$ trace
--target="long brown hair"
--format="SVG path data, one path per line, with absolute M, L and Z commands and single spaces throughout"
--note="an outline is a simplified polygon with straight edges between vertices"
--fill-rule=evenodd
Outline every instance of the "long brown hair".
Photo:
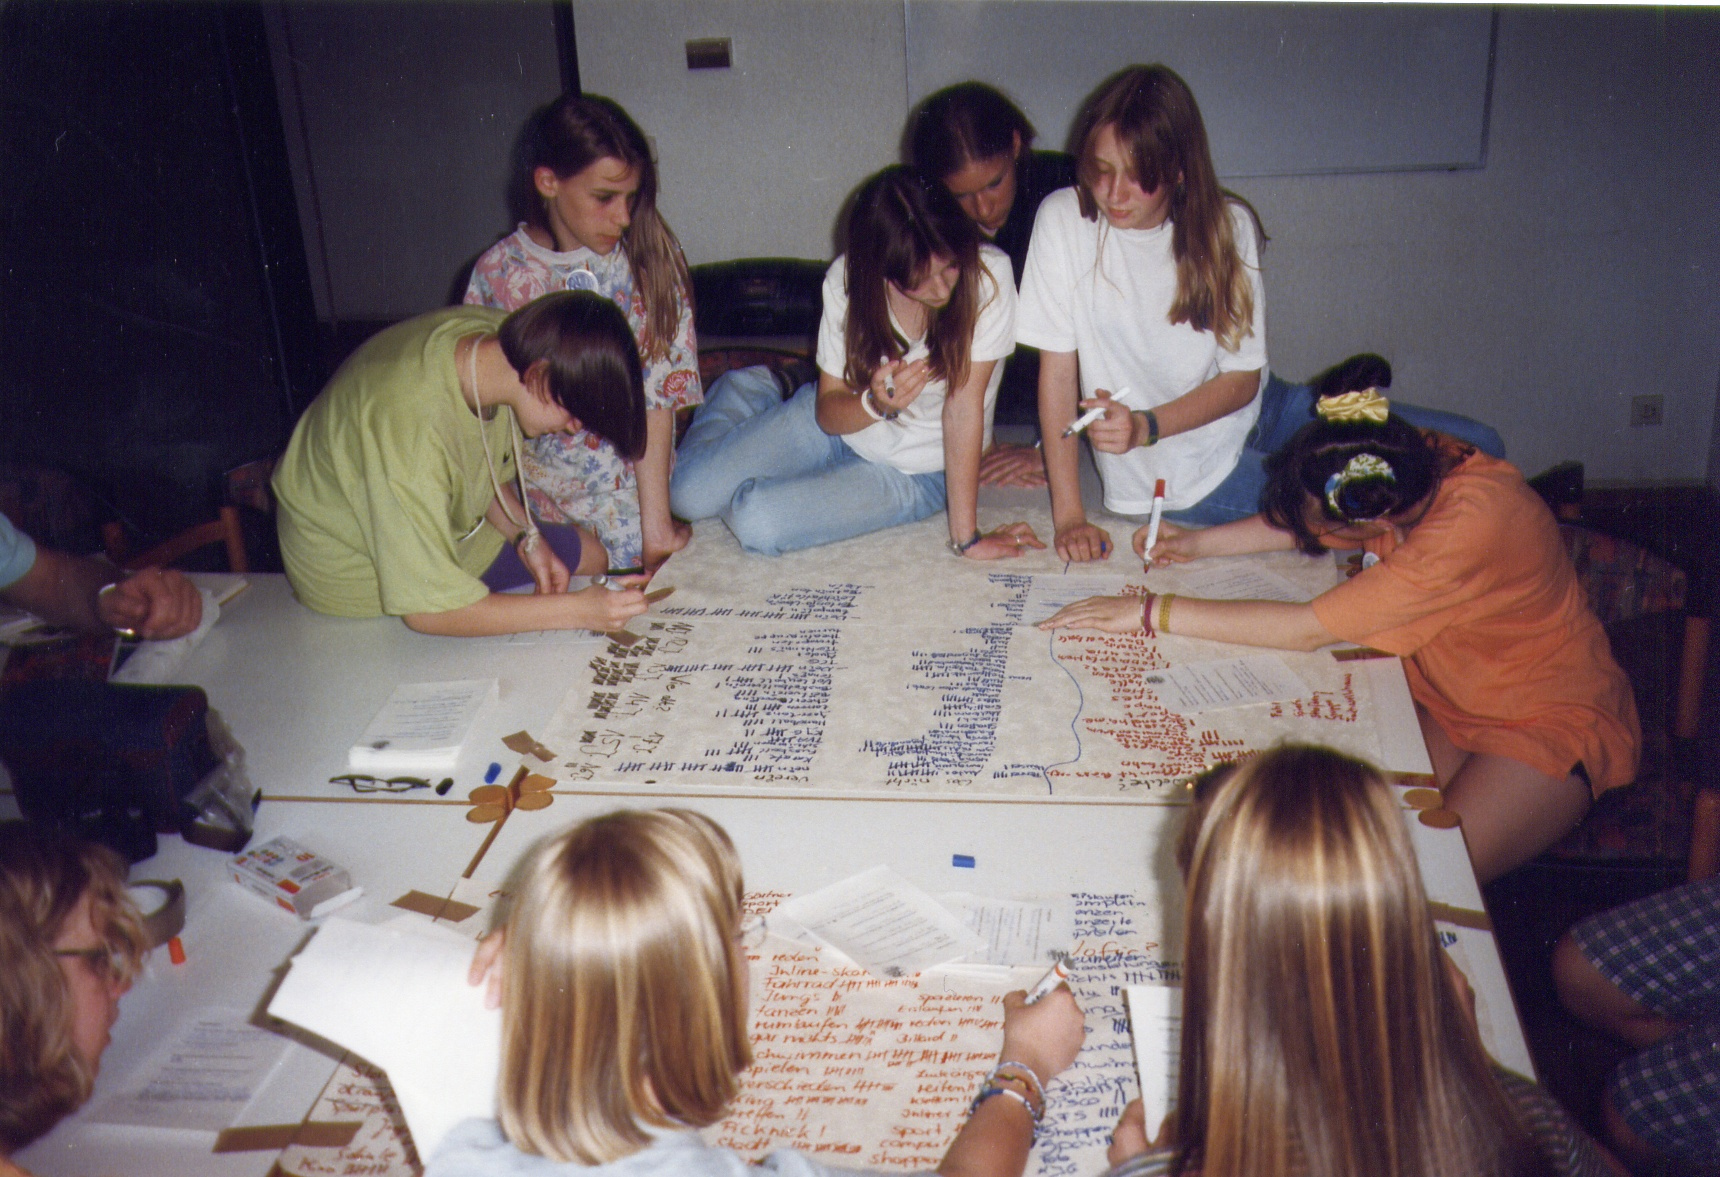
M 1133 177 L 1148 193 L 1170 184 L 1169 214 L 1178 288 L 1167 320 L 1212 333 L 1223 348 L 1234 350 L 1252 331 L 1253 295 L 1226 204 L 1233 201 L 1247 210 L 1262 241 L 1266 238 L 1257 213 L 1247 201 L 1219 186 L 1200 110 L 1188 85 L 1166 65 L 1131 66 L 1108 79 L 1083 109 L 1072 139 L 1077 156 L 1079 206 L 1083 217 L 1097 221 L 1100 212 L 1091 191 L 1096 181 L 1095 143 L 1100 129 L 1111 127 L 1131 166 Z
M 658 177 L 647 139 L 623 108 L 611 99 L 590 95 L 563 95 L 537 114 L 531 161 L 532 168 L 549 167 L 559 179 L 567 179 L 603 158 L 615 158 L 637 173 L 639 185 L 633 199 L 630 225 L 621 240 L 646 310 L 646 336 L 639 341 L 641 353 L 647 360 L 667 357 L 675 341 L 682 302 L 690 302 L 690 280 L 680 242 L 656 208 Z M 532 206 L 538 228 L 549 231 L 541 206 Z
M 1206 782 L 1196 801 L 1188 847 L 1183 1022 L 1175 1174 L 1198 1170 L 1209 1177 L 1284 1177 L 1291 1173 L 1338 1177 L 1428 1177 L 1456 1173 L 1495 1177 L 1553 1173 L 1516 1117 L 1447 978 L 1412 847 L 1394 794 L 1372 768 L 1328 749 L 1285 745 Z
M 650 1143 L 649 1128 L 705 1127 L 718 1121 L 739 1091 L 739 1072 L 752 1062 L 746 1029 L 745 957 L 738 943 L 743 881 L 733 844 L 719 825 L 693 810 L 624 810 L 585 821 L 551 840 L 532 857 L 509 922 L 504 974 L 502 1052 L 497 1104 L 504 1133 L 522 1151 L 564 1163 L 603 1164 L 628 1155 Z
M 844 247 L 849 304 L 845 328 L 846 360 L 844 379 L 854 388 L 866 388 L 881 362 L 900 359 L 909 347 L 890 325 L 887 284 L 906 290 L 916 286 L 930 273 L 935 259 L 948 256 L 961 272 L 947 305 L 928 312 L 927 340 L 931 371 L 954 391 L 966 380 L 975 325 L 983 300 L 980 285 L 982 277 L 997 282 L 980 260 L 978 231 L 943 185 L 914 168 L 896 164 L 876 174 L 858 189 L 846 225 Z

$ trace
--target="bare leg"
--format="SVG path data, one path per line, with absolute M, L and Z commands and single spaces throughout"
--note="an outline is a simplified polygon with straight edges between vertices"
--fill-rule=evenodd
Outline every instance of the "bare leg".
M 1519 761 L 1493 754 L 1467 752 L 1455 746 L 1432 718 L 1418 708 L 1429 753 L 1444 794 L 1444 805 L 1460 814 L 1473 867 L 1479 883 L 1485 884 L 1543 852 L 1575 827 L 1587 812 L 1592 800 L 1588 786 L 1578 776 L 1553 777 Z
M 1582 951 L 1573 937 L 1568 932 L 1555 946 L 1552 963 L 1553 976 L 1561 1003 L 1577 1018 L 1640 1049 L 1653 1044 L 1688 1024 L 1667 1018 L 1648 1009 L 1629 996 L 1598 970 Z

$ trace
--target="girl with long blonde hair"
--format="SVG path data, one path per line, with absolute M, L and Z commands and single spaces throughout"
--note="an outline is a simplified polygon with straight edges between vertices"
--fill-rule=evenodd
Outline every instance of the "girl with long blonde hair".
M 1264 461 L 1313 417 L 1311 389 L 1279 380 L 1268 371 L 1260 253 L 1265 235 L 1253 206 L 1218 182 L 1203 118 L 1188 84 L 1166 65 L 1131 66 L 1106 81 L 1084 107 L 1072 138 L 1080 183 L 1046 198 L 1034 227 L 1021 289 L 1018 342 L 1040 349 L 1039 412 L 1058 554 L 1075 562 L 1109 557 L 1109 533 L 1087 520 L 1079 483 L 1077 438 L 1065 435 L 1080 411 L 1104 411 L 1087 430 L 1104 488 L 1104 505 L 1114 515 L 1145 516 L 1162 480 L 1166 518 L 1194 527 L 1223 523 L 1255 514 L 1265 482 Z M 1497 457 L 1504 445 L 1491 428 L 1458 415 L 1399 405 L 1410 423 L 1456 436 Z
M 1622 1177 L 1622 1171 L 1539 1087 L 1492 1064 L 1480 1043 L 1466 985 L 1440 948 L 1401 809 L 1390 787 L 1371 767 L 1327 749 L 1287 745 L 1209 775 L 1198 786 L 1178 855 L 1186 880 L 1182 1041 L 1177 1105 L 1168 1127 L 1175 1143 L 1150 1149 L 1138 1101 L 1126 1111 L 1113 1141 L 1111 1177 L 1198 1173 L 1211 1177 L 1553 1177 Z
M 668 487 L 672 468 L 675 410 L 701 402 L 688 270 L 677 238 L 657 208 L 658 175 L 647 139 L 623 108 L 607 97 L 566 94 L 536 114 L 527 132 L 532 191 L 538 201 L 531 218 L 484 253 L 475 264 L 464 301 L 512 311 L 554 290 L 594 290 L 613 300 L 629 318 L 643 363 L 647 410 L 647 442 L 642 455 L 621 452 L 599 434 L 584 432 L 535 440 L 526 459 L 531 507 L 546 522 L 581 524 L 594 530 L 614 568 L 656 564 L 686 544 L 691 530 L 670 515 Z
M 468 1120 L 454 1130 L 430 1160 L 425 1177 L 485 1177 L 520 1173 L 596 1177 L 672 1172 L 685 1177 L 741 1177 L 762 1172 L 790 1177 L 829 1177 L 841 1173 L 802 1153 L 780 1150 L 753 1164 L 735 1151 L 705 1145 L 696 1131 L 721 1121 L 741 1088 L 741 1072 L 752 1062 L 747 1032 L 749 977 L 745 945 L 761 926 L 743 916 L 741 864 L 727 834 L 712 820 L 688 809 L 624 810 L 583 822 L 540 847 L 524 874 L 504 935 L 488 939 L 473 963 L 473 982 L 496 981 L 504 1021 L 497 1120 Z M 1001 1057 L 938 1170 L 947 1177 L 1020 1177 L 1044 1103 L 1044 1083 L 1075 1060 L 1084 1032 L 1080 1011 L 1066 988 L 1029 1007 L 1020 991 L 1006 996 Z

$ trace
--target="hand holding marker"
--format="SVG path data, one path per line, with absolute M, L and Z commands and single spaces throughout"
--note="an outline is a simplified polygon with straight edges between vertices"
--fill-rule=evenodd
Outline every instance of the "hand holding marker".
M 1106 406 L 1101 405 L 1093 408 L 1084 413 L 1063 432 L 1062 437 L 1066 438 L 1080 434 L 1106 414 Z M 1125 386 L 1109 398 L 1116 403 L 1125 403 L 1132 394 L 1131 388 Z
M 1066 984 L 1070 975 L 1065 959 L 1060 958 L 1038 983 L 1025 995 L 1024 1004 L 1031 1005 L 1044 998 L 1060 985 Z
M 1150 570 L 1152 562 L 1151 552 L 1158 539 L 1162 517 L 1166 485 L 1164 479 L 1156 479 L 1154 494 L 1145 543 L 1142 552 L 1144 571 Z

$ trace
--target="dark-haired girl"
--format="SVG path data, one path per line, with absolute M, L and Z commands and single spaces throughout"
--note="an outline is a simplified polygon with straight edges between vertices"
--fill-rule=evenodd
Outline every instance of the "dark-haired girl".
M 670 515 L 668 487 L 672 467 L 675 410 L 701 402 L 687 269 L 678 240 L 656 208 L 658 176 L 645 135 L 619 105 L 603 97 L 568 95 L 537 114 L 530 132 L 531 181 L 538 202 L 533 218 L 485 252 L 476 262 L 464 301 L 512 311 L 553 290 L 595 290 L 621 307 L 635 335 L 644 368 L 647 443 L 641 455 L 624 454 L 587 429 L 537 438 L 525 454 L 525 473 L 532 504 L 541 519 L 585 525 L 600 536 L 611 567 L 653 566 L 686 544 L 691 530 Z
M 288 577 L 300 601 L 321 612 L 342 616 L 396 615 L 420 632 L 464 637 L 569 628 L 614 629 L 645 608 L 642 591 L 594 587 L 568 594 L 570 571 L 590 575 L 606 569 L 603 547 L 573 525 L 537 525 L 510 481 L 517 480 L 520 439 L 588 430 L 628 456 L 644 450 L 646 427 L 638 354 L 628 323 L 613 303 L 593 292 L 561 292 L 533 302 L 510 315 L 479 306 L 448 308 L 397 324 L 372 337 L 346 361 L 301 418 L 274 475 L 280 543 Z M 502 591 L 531 585 L 532 596 Z
M 1486 883 L 1555 843 L 1582 819 L 1593 796 L 1634 779 L 1641 735 L 1630 685 L 1612 657 L 1606 635 L 1587 605 L 1552 516 L 1514 467 L 1443 435 L 1423 433 L 1394 415 L 1376 389 L 1341 388 L 1319 400 L 1319 418 L 1269 461 L 1263 514 L 1201 531 L 1166 527 L 1147 559 L 1159 563 L 1295 548 L 1312 555 L 1333 548 L 1364 549 L 1364 571 L 1307 603 L 1206 600 L 1172 596 L 1093 598 L 1071 605 L 1041 625 L 1086 628 L 1164 633 L 1278 648 L 1312 650 L 1344 639 L 1402 655 L 1430 756 L 1447 805 L 1461 815 L 1477 877 Z M 1352 381 L 1366 368 L 1345 366 Z
M 831 542 L 927 517 L 948 507 L 950 550 L 971 559 L 997 559 L 1042 546 L 1024 522 L 982 533 L 976 524 L 978 472 L 998 385 L 997 361 L 1013 347 L 1014 288 L 1007 256 L 979 242 L 976 231 L 945 188 L 911 168 L 894 166 L 869 179 L 857 193 L 845 229 L 845 250 L 827 272 L 817 350 L 818 377 L 784 402 L 768 370 L 730 372 L 713 389 L 682 444 L 671 488 L 675 510 L 687 519 L 721 516 L 747 551 L 776 554 Z
M 1034 222 L 1041 204 L 1052 192 L 1075 183 L 1075 161 L 1066 153 L 1034 150 L 1035 129 L 1022 111 L 1004 94 L 983 82 L 969 81 L 944 88 L 927 97 L 910 117 L 910 143 L 914 165 L 943 184 L 987 240 L 1009 255 L 1018 286 L 1023 273 Z M 1038 425 L 1038 351 L 1019 345 L 1005 364 L 995 413 L 998 424 Z M 989 449 L 982 465 L 982 480 L 989 484 L 1044 486 L 1044 468 L 1038 448 L 1000 444 Z

